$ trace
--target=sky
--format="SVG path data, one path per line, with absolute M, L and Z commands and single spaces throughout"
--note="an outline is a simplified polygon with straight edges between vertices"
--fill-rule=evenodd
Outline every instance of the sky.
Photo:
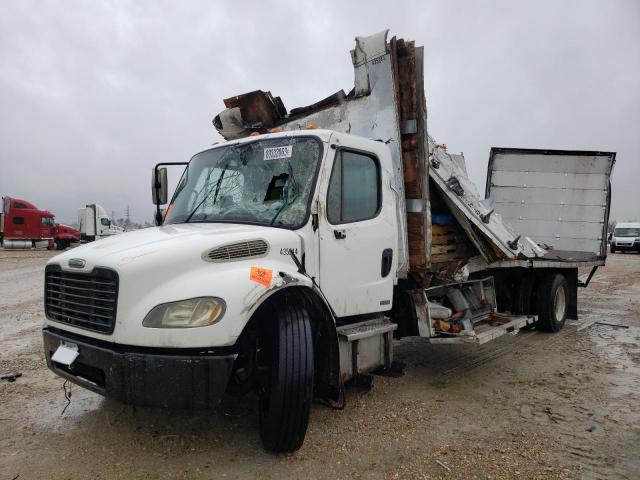
M 23 198 L 55 213 L 57 222 L 75 223 L 77 208 L 97 202 L 121 218 L 129 205 L 132 221 L 152 220 L 153 212 L 150 190 L 151 167 L 159 162 L 184 161 L 220 138 L 210 120 L 224 108 L 222 99 L 261 88 L 281 97 L 288 110 L 315 102 L 343 88 L 347 92 L 353 87 L 353 71 L 349 54 L 356 35 L 368 35 L 389 28 L 399 38 L 411 39 L 424 46 L 428 129 L 438 142 L 447 143 L 450 152 L 464 152 L 470 176 L 484 192 L 488 156 L 491 146 L 616 151 L 617 158 L 612 179 L 612 219 L 640 219 L 640 2 L 634 0 L 518 1 L 322 1 L 228 2 L 200 1 L 49 1 L 3 0 L 0 4 L 0 194 Z

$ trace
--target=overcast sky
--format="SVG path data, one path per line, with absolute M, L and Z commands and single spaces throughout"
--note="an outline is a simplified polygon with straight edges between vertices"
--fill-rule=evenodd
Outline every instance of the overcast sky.
M 437 141 L 447 143 L 450 151 L 464 151 L 472 178 L 483 192 L 490 146 L 608 150 L 619 152 L 613 175 L 613 219 L 640 218 L 640 2 L 634 0 L 497 2 L 446 1 L 396 2 L 298 1 L 279 2 L 147 1 L 46 1 L 4 0 L 0 3 L 0 194 L 25 198 L 54 213 L 59 222 L 75 222 L 77 208 L 96 201 L 120 218 L 130 204 L 132 220 L 151 220 L 150 169 L 157 162 L 182 161 L 219 138 L 210 121 L 224 107 L 221 99 L 260 88 L 282 97 L 287 109 L 312 103 L 340 89 L 351 90 L 354 75 L 349 56 L 356 35 L 368 35 L 389 27 L 392 34 L 424 45 L 428 128 Z

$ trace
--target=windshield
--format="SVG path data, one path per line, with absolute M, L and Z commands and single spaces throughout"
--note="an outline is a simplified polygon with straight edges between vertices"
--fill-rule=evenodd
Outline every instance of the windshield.
M 318 139 L 306 137 L 260 140 L 249 143 L 217 148 L 201 152 L 192 158 L 179 183 L 166 215 L 165 224 L 193 222 L 215 222 L 248 223 L 299 228 L 307 218 L 308 206 L 321 153 L 322 146 Z
M 640 228 L 616 228 L 614 232 L 614 236 L 617 237 L 640 237 Z

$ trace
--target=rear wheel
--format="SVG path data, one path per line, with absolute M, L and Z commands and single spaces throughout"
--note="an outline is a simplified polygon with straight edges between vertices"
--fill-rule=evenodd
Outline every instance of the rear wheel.
M 555 273 L 551 273 L 543 277 L 538 290 L 537 307 L 538 317 L 537 328 L 543 331 L 550 332 L 557 332 L 561 330 L 565 323 L 568 307 L 569 292 L 567 281 L 563 274 Z
M 70 240 L 65 239 L 61 239 L 59 240 L 55 240 L 56 249 L 59 250 L 64 250 L 70 246 Z
M 263 334 L 260 339 L 259 368 L 261 372 L 258 383 L 260 428 L 261 439 L 266 449 L 275 452 L 292 452 L 301 447 L 306 433 L 312 400 L 313 390 L 314 358 L 312 330 L 308 313 L 301 304 L 287 297 L 274 311 L 274 323 L 271 329 Z

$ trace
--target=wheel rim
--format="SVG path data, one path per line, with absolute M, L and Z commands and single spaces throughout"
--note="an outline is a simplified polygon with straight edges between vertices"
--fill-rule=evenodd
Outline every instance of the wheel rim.
M 566 297 L 565 290 L 562 286 L 556 290 L 555 297 L 555 317 L 556 321 L 561 321 L 564 317 L 566 309 Z

